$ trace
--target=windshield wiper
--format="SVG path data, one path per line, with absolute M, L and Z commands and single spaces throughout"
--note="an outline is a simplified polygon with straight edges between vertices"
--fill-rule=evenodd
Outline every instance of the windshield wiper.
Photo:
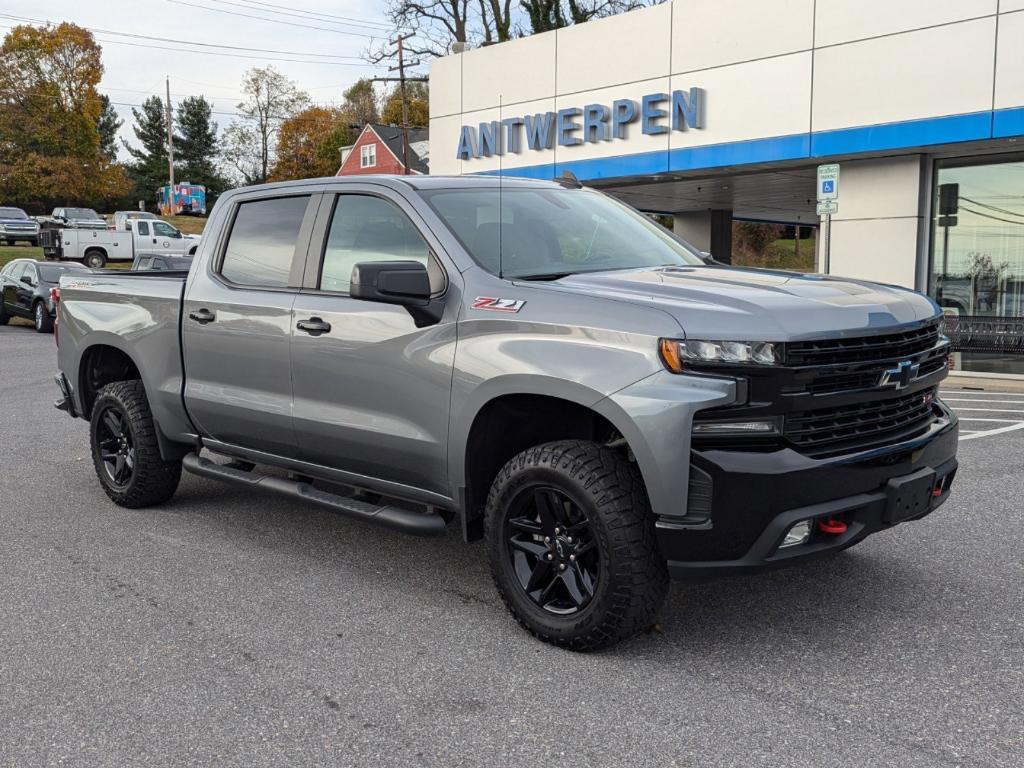
M 554 272 L 550 273 L 542 273 L 527 275 L 510 276 L 509 279 L 515 280 L 534 281 L 552 281 L 576 274 L 575 272 Z

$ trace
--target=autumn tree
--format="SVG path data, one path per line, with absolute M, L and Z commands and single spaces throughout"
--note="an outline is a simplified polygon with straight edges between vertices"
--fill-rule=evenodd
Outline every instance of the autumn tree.
M 129 185 L 123 171 L 101 147 L 100 125 L 105 109 L 97 88 L 103 73 L 100 48 L 89 31 L 68 22 L 57 25 L 13 27 L 0 46 L 0 199 L 48 204 L 72 202 L 94 203 L 122 195 Z
M 333 175 L 340 165 L 340 148 L 354 142 L 358 135 L 358 130 L 350 126 L 347 114 L 340 109 L 315 106 L 302 111 L 281 124 L 277 147 L 277 158 L 270 180 L 275 181 L 318 177 Z
M 429 95 L 427 84 L 423 82 L 413 81 L 406 83 L 407 115 L 409 126 L 418 127 L 426 127 L 429 123 Z M 402 121 L 402 102 L 400 89 L 396 87 L 387 98 L 381 114 L 381 121 L 388 124 L 400 125 Z
M 272 67 L 249 69 L 243 80 L 241 89 L 246 99 L 236 106 L 241 116 L 227 128 L 222 139 L 222 157 L 238 178 L 246 184 L 264 183 L 268 178 L 270 170 L 274 163 L 277 139 L 281 124 L 308 105 L 309 97 L 292 81 Z
M 350 123 L 357 125 L 361 127 L 380 120 L 377 95 L 371 80 L 364 78 L 359 80 L 343 92 L 343 101 L 342 109 Z

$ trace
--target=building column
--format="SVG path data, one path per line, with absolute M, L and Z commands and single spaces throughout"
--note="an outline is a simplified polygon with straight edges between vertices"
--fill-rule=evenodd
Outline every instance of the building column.
M 918 262 L 919 242 L 922 220 L 920 211 L 923 158 L 918 155 L 841 163 L 838 206 L 839 212 L 832 216 L 829 274 L 844 276 L 914 288 Z M 818 245 L 818 270 L 824 269 L 825 225 L 823 216 Z
M 726 263 L 731 263 L 732 227 L 732 210 L 722 209 L 685 212 L 674 214 L 673 231 L 701 251 L 710 252 L 716 260 Z

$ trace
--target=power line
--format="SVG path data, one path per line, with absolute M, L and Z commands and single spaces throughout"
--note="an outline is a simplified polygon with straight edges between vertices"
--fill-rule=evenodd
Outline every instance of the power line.
M 375 40 L 385 37 L 386 33 L 382 31 L 380 35 L 371 35 L 363 33 L 333 29 L 325 27 L 315 26 L 249 14 L 218 8 L 214 8 L 180 0 L 167 0 L 168 2 L 212 12 L 216 12 L 233 16 L 261 20 L 267 22 L 338 34 L 365 38 Z
M 978 211 L 977 211 L 965 206 L 961 206 L 962 210 L 983 218 L 1020 226 L 1024 226 L 1024 221 L 1016 221 L 1009 219 L 994 216 Z
M 253 54 L 236 54 L 219 51 L 191 50 L 184 48 L 97 38 L 97 42 L 188 53 L 192 54 L 295 63 L 381 68 L 382 65 L 372 64 L 359 60 L 359 57 L 285 51 L 185 41 L 85 27 L 84 28 L 96 34 L 113 35 L 172 43 L 182 46 L 200 46 L 253 51 Z M 44 24 L 48 21 L 0 13 L 0 18 L 31 23 Z M 289 56 L 299 56 L 308 58 L 278 58 L 255 54 L 258 53 L 274 53 Z M 334 61 L 326 57 L 354 59 L 356 61 Z M 307 57 L 325 57 L 322 61 L 311 60 Z M 0 28 L 11 29 L 9 25 L 0 25 Z
M 961 196 L 959 199 L 997 212 L 1020 217 L 1024 217 L 1024 212 L 1018 212 L 984 203 L 967 197 Z
M 241 3 L 228 0 L 209 0 L 215 3 L 243 8 L 260 12 L 334 24 L 341 26 L 348 26 L 378 30 L 384 34 L 392 29 L 392 25 L 372 22 L 367 22 L 349 17 L 337 16 L 330 14 L 324 14 L 251 0 L 245 0 Z M 251 6 L 264 6 L 269 10 L 262 10 Z

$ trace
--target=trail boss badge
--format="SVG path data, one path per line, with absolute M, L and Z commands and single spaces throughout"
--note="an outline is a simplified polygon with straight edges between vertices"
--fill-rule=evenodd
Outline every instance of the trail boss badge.
M 519 312 L 526 302 L 525 300 L 503 298 L 485 297 L 477 297 L 474 301 L 471 307 L 472 309 L 514 313 Z

